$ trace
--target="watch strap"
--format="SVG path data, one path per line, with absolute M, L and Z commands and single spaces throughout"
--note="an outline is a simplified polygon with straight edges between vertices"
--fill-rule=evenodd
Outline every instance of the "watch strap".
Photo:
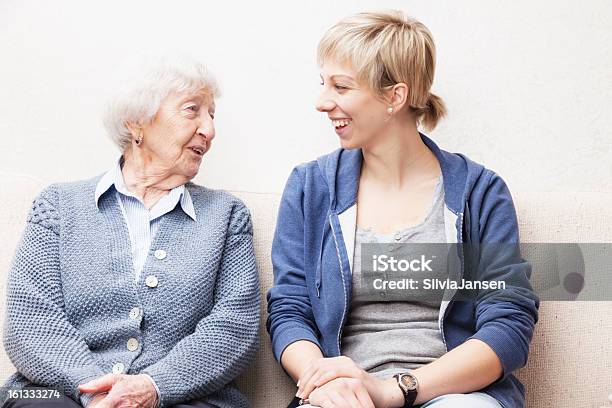
M 402 408 L 409 408 L 413 407 L 418 393 L 418 389 L 409 389 L 405 388 L 401 382 L 401 377 L 409 373 L 400 373 L 402 374 L 397 374 L 393 376 L 396 380 L 398 384 L 398 386 L 402 392 L 404 396 L 404 404 Z M 418 381 L 417 384 L 418 386 Z

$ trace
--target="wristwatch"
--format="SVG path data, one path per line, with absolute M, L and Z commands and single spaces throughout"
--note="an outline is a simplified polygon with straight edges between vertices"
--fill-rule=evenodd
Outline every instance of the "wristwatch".
M 408 408 L 412 407 L 416 399 L 418 392 L 418 380 L 414 375 L 409 372 L 397 374 L 393 376 L 397 381 L 399 387 L 402 391 L 404 395 L 404 403 L 403 408 Z

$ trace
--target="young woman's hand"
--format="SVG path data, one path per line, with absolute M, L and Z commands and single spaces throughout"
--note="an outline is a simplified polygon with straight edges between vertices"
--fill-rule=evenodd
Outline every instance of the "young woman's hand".
M 375 405 L 362 381 L 352 378 L 336 378 L 317 388 L 309 394 L 309 403 L 313 406 L 324 408 L 375 408 Z
M 350 390 L 363 389 L 367 394 L 369 399 L 377 407 L 403 406 L 403 395 L 394 379 L 386 380 L 378 379 L 364 370 L 348 357 L 342 356 L 330 358 L 319 358 L 312 361 L 299 378 L 297 396 L 301 398 L 308 398 L 314 406 L 311 396 L 316 394 L 321 389 L 325 389 L 325 386 L 339 380 L 353 380 L 348 382 L 340 381 L 333 388 L 333 395 L 337 396 L 339 386 L 349 387 L 349 391 L 343 391 L 350 394 Z

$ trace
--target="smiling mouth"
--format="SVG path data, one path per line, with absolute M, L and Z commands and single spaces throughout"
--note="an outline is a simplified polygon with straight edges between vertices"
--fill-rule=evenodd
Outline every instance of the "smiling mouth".
M 189 147 L 189 149 L 195 153 L 200 156 L 203 156 L 206 150 L 205 148 L 199 147 Z
M 350 119 L 341 119 L 337 120 L 332 120 L 332 123 L 335 128 L 336 129 L 340 129 L 345 127 L 352 123 L 352 120 Z

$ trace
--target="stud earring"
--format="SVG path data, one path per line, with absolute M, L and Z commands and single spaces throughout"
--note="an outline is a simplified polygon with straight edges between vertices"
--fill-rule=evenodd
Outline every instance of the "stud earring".
M 140 133 L 138 138 L 135 139 L 135 143 L 138 147 L 142 142 L 143 137 L 142 133 Z
M 387 109 L 387 112 L 390 116 L 393 112 L 393 107 L 391 106 L 390 105 Z

